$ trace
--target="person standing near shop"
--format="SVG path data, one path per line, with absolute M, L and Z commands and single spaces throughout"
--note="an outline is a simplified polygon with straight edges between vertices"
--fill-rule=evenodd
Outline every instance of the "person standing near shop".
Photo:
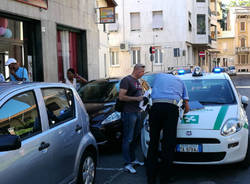
M 84 78 L 82 77 L 78 74 L 77 74 L 73 68 L 69 68 L 67 71 L 67 76 L 65 80 L 63 82 L 67 84 L 72 85 L 77 91 L 80 87 L 80 84 L 86 84 L 88 81 Z
M 144 74 L 145 66 L 141 64 L 135 64 L 132 74 L 127 76 L 122 79 L 120 83 L 119 100 L 124 102 L 123 112 L 121 112 L 123 128 L 123 138 L 122 149 L 123 157 L 125 161 L 125 169 L 131 173 L 137 173 L 133 165 L 143 165 L 143 162 L 139 162 L 135 155 L 136 147 L 136 140 L 140 132 L 141 110 L 139 106 L 139 102 L 143 100 L 142 91 L 142 87 L 138 79 L 140 79 Z
M 9 67 L 10 75 L 10 81 L 23 81 L 28 82 L 30 81 L 28 76 L 28 72 L 27 72 L 26 68 L 22 67 L 19 66 L 19 63 L 17 63 L 16 59 L 12 58 L 9 58 L 6 63 L 5 65 Z
M 152 93 L 151 95 L 153 103 L 149 113 L 150 138 L 149 149 L 148 148 L 146 167 L 148 184 L 155 184 L 159 167 L 160 179 L 161 183 L 166 183 L 172 178 L 173 170 L 172 166 L 176 144 L 176 134 L 177 126 L 179 115 L 179 107 L 178 105 L 181 100 L 183 100 L 183 104 L 185 108 L 184 113 L 187 113 L 189 110 L 189 106 L 188 101 L 189 99 L 186 87 L 183 82 L 177 77 L 171 74 L 161 73 L 156 74 L 153 84 Z M 161 130 L 163 130 L 163 137 L 161 151 L 162 149 L 162 160 L 161 167 L 158 166 L 158 153 L 160 134 Z

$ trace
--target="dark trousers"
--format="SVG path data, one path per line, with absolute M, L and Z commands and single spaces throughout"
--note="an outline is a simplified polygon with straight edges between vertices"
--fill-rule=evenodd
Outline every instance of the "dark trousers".
M 158 171 L 160 175 L 160 179 L 161 183 L 165 183 L 166 180 L 172 175 L 173 171 L 172 164 L 174 159 L 174 155 L 176 144 L 176 132 L 178 120 L 179 113 L 178 106 L 168 103 L 154 103 L 149 113 L 150 138 L 149 148 L 147 155 L 146 167 L 148 183 L 153 184 L 155 183 Z M 159 168 L 158 163 L 159 153 L 159 149 L 160 133 L 163 129 L 163 137 L 161 151 L 162 149 L 162 162 Z

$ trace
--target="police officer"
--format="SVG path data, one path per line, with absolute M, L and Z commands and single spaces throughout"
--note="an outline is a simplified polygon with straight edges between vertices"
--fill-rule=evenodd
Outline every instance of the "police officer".
M 163 137 L 161 151 L 162 149 L 162 161 L 161 166 L 159 171 L 161 183 L 167 183 L 171 177 L 173 169 L 172 166 L 176 144 L 176 132 L 179 115 L 179 109 L 178 104 L 182 99 L 184 104 L 185 109 L 185 113 L 189 111 L 188 96 L 187 90 L 183 82 L 177 77 L 171 74 L 161 73 L 156 74 L 153 84 L 152 95 L 153 104 L 149 113 L 150 139 L 149 147 L 147 155 L 147 163 L 146 167 L 148 184 L 152 184 L 156 183 L 156 181 L 158 170 L 158 153 L 160 134 L 161 130 L 163 130 Z

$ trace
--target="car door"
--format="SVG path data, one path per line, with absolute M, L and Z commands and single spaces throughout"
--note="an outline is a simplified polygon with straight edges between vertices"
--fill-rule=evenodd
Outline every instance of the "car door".
M 51 142 L 53 149 L 53 166 L 54 170 L 53 175 L 53 183 L 67 183 L 73 179 L 74 166 L 77 152 L 79 145 L 83 135 L 82 126 L 82 122 L 78 120 L 77 109 L 72 90 L 65 88 L 43 88 L 42 91 L 43 97 L 47 110 L 49 121 L 49 132 L 53 133 L 52 137 Z
M 48 122 L 39 114 L 40 110 L 36 98 L 35 91 L 31 90 L 17 93 L 13 96 L 6 98 L 0 102 L 0 135 L 6 135 L 10 134 L 19 136 L 21 140 L 21 148 L 13 151 L 6 151 L 0 152 L 0 184 L 14 184 L 19 183 L 32 184 L 36 183 L 37 184 L 52 183 L 50 179 L 49 173 L 49 169 L 51 164 L 51 157 L 52 153 L 50 147 L 48 138 L 46 132 L 42 132 L 43 126 L 43 121 Z

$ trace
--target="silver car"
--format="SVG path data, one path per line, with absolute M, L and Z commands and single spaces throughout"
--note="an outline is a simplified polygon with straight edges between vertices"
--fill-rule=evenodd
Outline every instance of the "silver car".
M 64 84 L 54 83 L 25 83 L 21 84 L 15 83 L 0 83 L 0 172 L 1 184 L 16 184 L 18 183 L 33 184 L 80 183 L 94 183 L 96 171 L 97 156 L 98 156 L 96 141 L 89 129 L 89 119 L 82 102 L 76 90 Z
M 228 73 L 231 77 L 233 75 L 237 75 L 235 66 L 230 66 L 228 67 L 229 71 L 228 69 Z

